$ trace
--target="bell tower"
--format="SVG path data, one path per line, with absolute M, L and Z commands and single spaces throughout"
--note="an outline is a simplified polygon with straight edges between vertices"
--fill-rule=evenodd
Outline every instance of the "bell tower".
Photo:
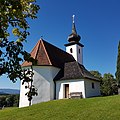
M 83 45 L 79 42 L 81 38 L 77 33 L 75 25 L 75 23 L 74 19 L 75 15 L 73 15 L 72 18 L 72 32 L 68 37 L 68 42 L 66 45 L 65 43 L 66 51 L 67 52 L 72 55 L 75 59 L 75 60 L 81 64 L 83 64 L 83 49 L 84 45 Z

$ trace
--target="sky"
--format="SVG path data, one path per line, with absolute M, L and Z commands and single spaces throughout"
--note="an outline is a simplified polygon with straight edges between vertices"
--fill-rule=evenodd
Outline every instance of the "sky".
M 65 50 L 65 48 L 64 44 L 68 43 L 67 38 L 70 33 L 71 35 L 72 27 L 72 16 L 74 13 L 75 17 L 75 23 L 77 31 L 77 32 L 81 37 L 80 44 L 81 42 L 84 46 L 83 51 L 83 63 L 85 67 L 89 70 L 95 70 L 99 71 L 102 75 L 105 73 L 110 73 L 114 75 L 116 71 L 117 52 L 118 50 L 118 43 L 120 39 L 120 9 L 119 4 L 120 6 L 120 0 L 37 0 L 38 5 L 39 3 L 40 9 L 38 15 L 37 13 L 38 18 L 35 20 L 28 20 L 30 27 L 29 31 L 31 33 L 26 43 L 24 43 L 24 48 L 29 52 L 30 52 L 42 35 L 43 39 L 52 44 L 64 50 Z M 4 76 L 0 77 L 0 88 L 9 88 L 18 89 L 20 88 L 20 84 L 19 80 L 17 83 L 12 83 L 9 79 Z

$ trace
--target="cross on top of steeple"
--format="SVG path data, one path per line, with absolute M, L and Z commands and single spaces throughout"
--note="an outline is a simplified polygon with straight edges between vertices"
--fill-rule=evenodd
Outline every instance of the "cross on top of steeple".
M 74 21 L 75 15 L 72 16 L 73 22 L 74 24 Z

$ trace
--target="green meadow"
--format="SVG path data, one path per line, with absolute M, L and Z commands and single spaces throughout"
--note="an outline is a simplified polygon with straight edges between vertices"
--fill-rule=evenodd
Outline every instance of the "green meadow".
M 120 120 L 120 96 L 118 95 L 114 96 L 104 97 L 99 97 L 83 99 L 71 99 L 55 100 L 38 104 L 23 108 L 6 108 L 2 110 L 0 110 L 0 120 Z

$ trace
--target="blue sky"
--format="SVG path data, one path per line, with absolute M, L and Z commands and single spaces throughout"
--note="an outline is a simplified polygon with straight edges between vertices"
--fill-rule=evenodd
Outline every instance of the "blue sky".
M 71 33 L 72 21 L 72 15 L 75 14 L 75 21 L 77 32 L 81 37 L 81 43 L 84 44 L 83 55 L 83 63 L 85 67 L 89 70 L 97 70 L 102 74 L 110 72 L 110 73 L 114 75 L 116 70 L 116 64 L 117 54 L 118 42 L 120 39 L 120 9 L 119 4 L 120 6 L 120 0 L 67 0 L 37 0 L 41 8 L 38 14 L 38 19 L 34 20 L 33 21 L 29 20 L 30 28 L 31 35 L 28 38 L 28 42 L 24 44 L 25 49 L 26 49 L 29 53 L 36 43 L 40 38 L 42 36 L 47 41 L 64 50 L 65 50 L 64 44 L 68 42 L 67 39 L 68 35 Z M 4 76 L 0 78 L 0 88 L 18 88 L 19 90 L 19 82 L 15 83 L 15 84 L 11 82 Z

